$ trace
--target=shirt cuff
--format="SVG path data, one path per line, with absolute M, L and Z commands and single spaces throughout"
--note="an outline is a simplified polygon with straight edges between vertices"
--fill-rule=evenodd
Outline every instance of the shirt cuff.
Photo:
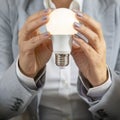
M 91 88 L 93 87 L 90 86 L 90 82 L 89 84 L 88 79 L 87 82 L 84 78 L 83 80 L 81 76 L 80 78 L 83 85 L 87 91 L 87 96 L 88 96 L 96 100 L 102 99 L 101 98 L 106 92 L 109 88 L 111 86 L 112 82 L 109 69 L 108 70 L 108 80 L 103 84 L 99 86 Z
M 25 84 L 26 85 L 28 85 L 26 86 L 32 89 L 37 89 L 36 82 L 35 84 L 34 78 L 29 77 L 25 75 L 20 71 L 19 65 L 18 61 L 19 63 L 19 58 L 18 56 L 16 63 L 16 71 L 17 75 L 21 82 Z M 44 69 L 43 71 L 39 77 L 40 78 L 44 75 L 45 71 Z

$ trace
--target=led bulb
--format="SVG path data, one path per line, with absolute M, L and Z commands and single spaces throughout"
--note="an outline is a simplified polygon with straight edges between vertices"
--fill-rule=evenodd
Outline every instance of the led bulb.
M 49 32 L 53 35 L 71 35 L 76 33 L 76 31 L 73 27 L 73 23 L 75 22 L 79 22 L 78 21 L 75 16 L 75 14 L 72 10 L 64 8 L 58 8 L 60 9 L 56 9 L 50 14 L 49 18 L 50 16 L 50 19 L 48 23 L 46 25 L 48 32 Z
M 59 8 L 54 10 L 53 11 L 49 16 L 49 20 L 47 24 L 46 25 L 47 31 L 50 32 L 51 35 L 53 35 L 53 51 L 55 54 L 55 59 L 56 57 L 55 61 L 57 66 L 63 67 L 68 65 L 69 63 L 69 57 L 71 50 L 72 43 L 71 36 L 72 35 L 78 32 L 73 28 L 73 26 L 74 22 L 78 22 L 77 17 L 76 19 L 75 14 L 72 10 L 64 8 Z

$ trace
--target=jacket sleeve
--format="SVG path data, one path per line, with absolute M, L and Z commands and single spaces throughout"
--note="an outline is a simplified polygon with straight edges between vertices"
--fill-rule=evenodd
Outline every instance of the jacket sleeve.
M 110 87 L 102 97 L 100 100 L 96 101 L 97 100 L 93 100 L 88 96 L 87 95 L 88 99 L 84 99 L 87 97 L 85 96 L 83 96 L 87 94 L 87 92 L 82 83 L 80 79 L 78 81 L 78 90 L 81 97 L 90 105 L 89 110 L 93 115 L 95 118 L 95 120 L 99 119 L 112 120 L 120 120 L 120 112 L 119 114 L 120 108 L 120 104 L 119 106 L 120 100 L 120 46 L 119 42 L 118 43 L 119 48 L 116 52 L 114 48 L 113 50 L 117 53 L 114 54 L 117 54 L 117 59 L 115 60 L 114 56 L 112 59 L 116 61 L 115 63 L 116 63 L 115 67 L 113 68 L 109 67 L 110 69 L 110 71 L 112 83 Z M 117 40 L 120 41 L 120 33 L 119 35 L 120 29 L 120 8 L 117 4 L 116 7 L 116 14 L 115 12 L 116 19 L 115 17 L 116 21 L 116 27 L 115 31 L 116 37 L 115 36 L 116 40 L 114 42 Z
M 16 60 L 14 60 L 12 50 L 12 31 L 10 25 L 10 20 L 9 5 L 7 0 L 0 0 L 0 120 L 7 119 L 17 115 L 23 112 L 31 102 L 39 90 L 41 91 L 41 89 L 37 90 L 33 90 L 29 88 L 24 84 L 20 82 L 19 78 L 17 77 L 16 70 Z M 13 6 L 14 8 L 14 3 Z

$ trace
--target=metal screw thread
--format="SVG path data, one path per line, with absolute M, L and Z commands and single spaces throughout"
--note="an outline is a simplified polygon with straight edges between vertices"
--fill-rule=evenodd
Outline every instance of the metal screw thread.
M 56 65 L 60 67 L 64 67 L 68 65 L 69 63 L 69 54 L 55 54 L 55 61 Z

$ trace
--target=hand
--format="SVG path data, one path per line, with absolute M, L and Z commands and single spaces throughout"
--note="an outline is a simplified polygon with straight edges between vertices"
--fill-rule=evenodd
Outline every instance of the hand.
M 39 31 L 38 29 L 43 25 L 47 23 L 49 18 L 48 17 L 48 16 L 51 11 L 52 10 L 43 10 L 45 11 L 41 11 L 29 17 L 26 21 L 24 25 L 20 31 L 19 32 L 19 56 L 20 54 L 19 61 L 19 66 L 22 72 L 26 75 L 30 77 L 34 77 L 37 73 L 40 70 L 45 66 L 49 59 L 51 55 L 52 51 L 52 44 L 50 38 L 51 40 L 51 35 L 48 33 L 39 33 Z
M 82 34 L 88 39 L 88 43 L 84 41 L 84 40 L 80 38 L 75 35 L 74 34 L 73 39 L 76 44 L 73 44 L 73 48 L 72 53 L 74 59 L 79 69 L 82 73 L 86 79 L 88 79 L 92 86 L 98 86 L 104 83 L 108 78 L 107 74 L 106 61 L 106 46 L 102 31 L 100 23 L 99 23 L 89 16 L 88 15 L 77 12 L 77 18 L 81 24 L 81 26 L 79 23 L 75 23 L 74 26 L 75 30 Z

